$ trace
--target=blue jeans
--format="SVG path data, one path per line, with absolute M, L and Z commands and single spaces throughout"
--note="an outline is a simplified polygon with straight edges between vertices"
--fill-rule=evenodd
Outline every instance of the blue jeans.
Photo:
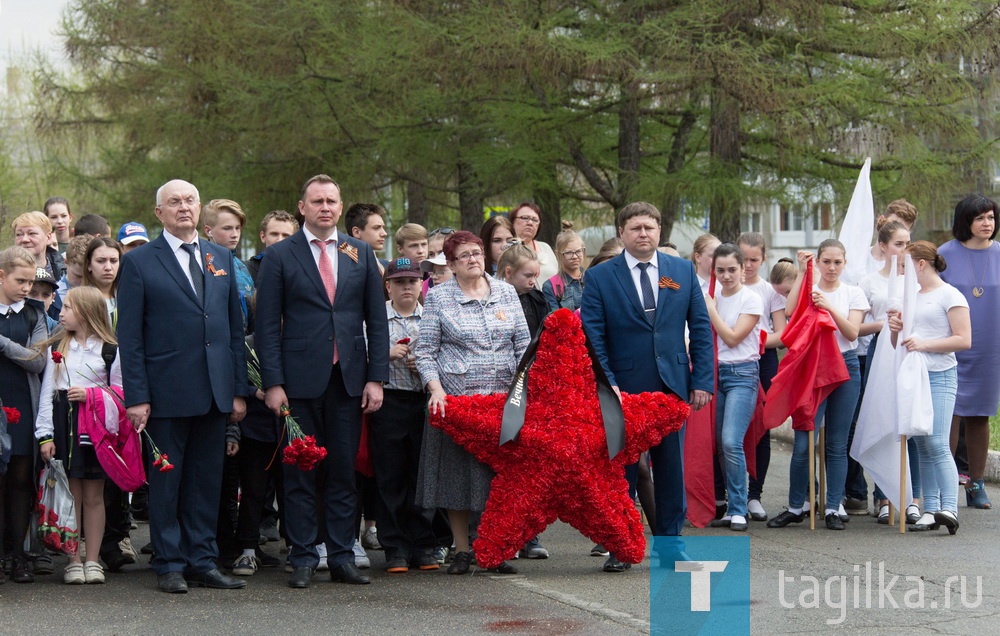
M 813 434 L 818 436 L 819 423 L 825 419 L 826 498 L 826 510 L 837 510 L 843 501 L 847 468 L 847 441 L 860 390 L 860 365 L 856 353 L 852 350 L 842 354 L 850 376 L 849 380 L 837 387 L 818 408 L 815 419 L 817 426 Z M 809 431 L 795 431 L 794 446 L 790 467 L 789 508 L 801 509 L 807 497 L 808 481 L 814 477 L 808 474 L 809 456 L 808 449 Z
M 756 406 L 759 381 L 758 362 L 752 361 L 737 363 L 718 363 L 718 389 L 716 399 L 716 437 L 720 463 L 725 473 L 728 496 L 728 516 L 747 516 L 747 471 L 743 442 Z
M 950 431 L 957 392 L 957 366 L 948 370 L 937 372 L 929 372 L 931 395 L 934 414 L 933 431 L 931 435 L 914 437 L 919 456 L 921 487 L 923 495 L 923 507 L 926 512 L 949 511 L 957 513 L 958 470 L 950 449 Z

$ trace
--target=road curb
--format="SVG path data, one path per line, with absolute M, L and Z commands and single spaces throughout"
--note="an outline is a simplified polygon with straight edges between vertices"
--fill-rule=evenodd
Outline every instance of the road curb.
M 984 476 L 985 481 L 992 483 L 1000 483 L 1000 451 L 989 450 Z M 776 428 L 771 430 L 771 436 L 784 442 L 792 444 L 794 436 L 790 417 L 783 424 Z

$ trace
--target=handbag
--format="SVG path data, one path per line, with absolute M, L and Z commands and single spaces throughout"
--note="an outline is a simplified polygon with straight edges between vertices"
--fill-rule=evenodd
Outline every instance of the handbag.
M 76 555 L 79 549 L 79 530 L 75 512 L 74 499 L 69 487 L 67 476 L 61 460 L 51 459 L 41 473 L 39 479 L 38 530 L 37 537 L 46 546 L 55 551 L 68 555 Z

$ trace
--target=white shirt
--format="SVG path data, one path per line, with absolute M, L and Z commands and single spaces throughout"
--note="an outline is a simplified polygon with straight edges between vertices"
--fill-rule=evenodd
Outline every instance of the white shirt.
M 625 250 L 623 253 L 634 283 L 641 307 L 643 304 L 643 295 L 640 277 L 644 271 L 637 266 L 640 261 Z M 648 277 L 653 290 L 653 300 L 655 308 L 657 300 L 657 293 L 659 280 L 657 255 L 655 253 L 649 262 L 650 266 L 647 268 L 645 273 Z
M 0 316 L 5 316 L 8 312 L 11 308 L 15 314 L 18 314 L 23 308 L 25 304 L 25 300 L 21 300 L 11 305 L 7 305 L 0 303 Z
M 764 307 L 763 301 L 758 294 L 744 285 L 739 291 L 729 297 L 719 292 L 715 298 L 718 312 L 723 321 L 731 328 L 735 327 L 741 315 L 746 314 L 757 316 L 763 316 Z M 751 331 L 740 343 L 731 348 L 717 335 L 718 355 L 718 362 L 723 363 L 735 363 L 755 361 L 760 358 L 760 342 L 761 323 L 759 319 Z
M 701 290 L 704 296 L 709 296 L 709 289 L 710 279 L 705 279 L 698 275 L 697 276 Z M 717 297 L 720 292 L 720 287 L 718 282 L 716 279 L 715 294 Z
M 883 275 L 877 271 L 866 275 L 860 282 L 859 286 L 864 293 L 870 305 L 870 310 L 866 316 L 865 322 L 883 321 L 886 319 L 889 306 L 888 285 L 888 277 Z
M 36 439 L 44 439 L 53 435 L 53 400 L 57 390 L 68 390 L 71 386 L 85 388 L 109 386 L 122 387 L 122 378 L 120 356 L 116 354 L 116 358 L 112 364 L 109 383 L 105 370 L 105 363 L 101 355 L 103 346 L 102 341 L 94 336 L 87 340 L 86 345 L 82 345 L 74 339 L 70 340 L 67 353 L 62 364 L 57 366 L 53 361 L 51 348 L 46 351 L 47 359 L 46 366 L 43 372 L 35 430 Z
M 955 307 L 969 308 L 968 299 L 951 284 L 943 283 L 938 287 L 925 293 L 918 293 L 913 332 L 918 339 L 925 340 L 941 339 L 953 335 L 948 317 L 948 311 Z M 957 365 L 957 359 L 954 352 L 945 353 L 925 352 L 928 371 L 936 372 L 948 370 Z
M 332 241 L 326 245 L 326 250 L 332 264 L 332 269 L 335 281 L 339 281 L 338 246 L 338 234 L 335 228 L 334 231 L 327 240 Z M 320 247 L 311 242 L 314 240 L 322 240 L 312 233 L 303 225 L 303 233 L 308 242 L 315 262 L 318 269 L 320 258 Z
M 188 252 L 180 247 L 185 242 L 164 229 L 162 233 L 174 255 L 184 275 L 192 286 L 192 290 L 197 291 L 190 273 L 189 266 L 190 257 Z M 200 268 L 204 271 L 200 247 L 200 240 L 196 237 L 193 242 L 195 246 L 195 258 Z
M 838 288 L 831 292 L 824 292 L 818 285 L 814 285 L 814 290 L 822 294 L 830 303 L 845 319 L 849 318 L 850 310 L 857 310 L 868 311 L 870 306 L 862 290 L 858 287 L 841 282 Z M 840 349 L 842 353 L 856 349 L 859 341 L 848 341 L 843 335 L 839 329 L 834 332 Z
M 773 286 L 766 280 L 762 277 L 759 277 L 758 282 L 753 284 L 745 283 L 744 288 L 754 291 L 761 298 L 763 311 L 760 320 L 760 328 L 767 333 L 774 333 L 772 314 L 776 311 L 784 311 L 787 303 L 786 298 L 774 290 Z M 718 299 L 719 294 L 715 295 Z

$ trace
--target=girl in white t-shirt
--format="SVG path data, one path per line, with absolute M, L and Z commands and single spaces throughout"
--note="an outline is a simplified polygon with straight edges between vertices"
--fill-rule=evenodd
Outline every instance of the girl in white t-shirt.
M 718 382 L 716 398 L 716 433 L 720 464 L 725 474 L 728 497 L 728 508 L 725 516 L 712 522 L 712 527 L 729 527 L 735 531 L 745 531 L 747 527 L 747 473 L 743 442 L 756 406 L 759 381 L 758 360 L 760 356 L 760 319 L 763 314 L 763 303 L 757 294 L 742 284 L 744 273 L 743 259 L 739 247 L 727 242 L 716 249 L 713 257 L 714 270 L 719 287 L 715 298 L 705 297 L 708 313 L 717 336 L 718 362 Z
M 912 256 L 920 288 L 911 338 L 895 343 L 904 319 L 898 312 L 891 312 L 888 319 L 895 345 L 905 347 L 911 352 L 923 352 L 926 356 L 934 418 L 932 435 L 915 437 L 919 457 L 921 486 L 924 499 L 924 514 L 914 526 L 914 530 L 933 530 L 943 525 L 954 535 L 959 527 L 957 511 L 958 472 L 950 447 L 950 431 L 957 389 L 957 360 L 954 352 L 971 348 L 972 331 L 968 301 L 963 294 L 940 278 L 939 272 L 946 270 L 946 263 L 933 244 L 927 241 L 917 241 L 907 247 L 906 252 Z
M 880 217 L 876 246 L 879 256 L 878 262 L 882 264 L 881 269 L 868 274 L 858 283 L 871 307 L 859 331 L 859 337 L 872 336 L 868 345 L 868 361 L 872 360 L 879 334 L 886 319 L 889 306 L 888 283 L 893 255 L 901 263 L 904 258 L 904 253 L 910 239 L 910 234 L 905 224 L 898 220 L 884 221 L 884 217 Z M 906 508 L 905 512 L 907 523 L 912 524 L 920 519 L 919 507 L 920 489 L 919 464 L 915 439 L 908 439 L 909 464 L 913 486 L 913 501 Z M 876 510 L 878 524 L 887 525 L 889 520 L 889 501 L 876 483 L 875 486 Z M 862 391 L 859 404 L 863 396 L 868 374 L 862 370 Z M 849 440 L 849 448 L 853 438 L 853 434 Z M 864 503 L 867 510 L 867 494 Z M 848 488 L 848 497 L 852 494 Z
M 821 421 L 826 429 L 826 461 L 827 489 L 824 515 L 827 528 L 833 530 L 843 530 L 844 526 L 838 511 L 844 497 L 847 462 L 847 439 L 860 391 L 860 368 L 856 350 L 859 329 L 869 305 L 862 291 L 857 287 L 841 282 L 840 277 L 847 263 L 845 247 L 836 239 L 827 239 L 820 244 L 816 256 L 806 251 L 798 251 L 799 274 L 788 297 L 788 312 L 794 310 L 800 294 L 811 293 L 800 289 L 808 262 L 815 259 L 815 282 L 810 297 L 817 308 L 828 311 L 837 326 L 835 337 L 849 374 L 849 380 L 836 388 L 818 408 L 815 418 L 817 434 Z M 769 521 L 768 527 L 785 527 L 790 523 L 803 521 L 808 480 L 813 478 L 808 471 L 808 431 L 795 431 L 794 446 L 790 468 L 788 509 Z
M 777 349 L 782 346 L 781 335 L 787 321 L 785 311 L 787 298 L 777 292 L 769 282 L 760 276 L 760 271 L 766 259 L 766 247 L 763 235 L 757 232 L 745 232 L 735 241 L 742 255 L 745 275 L 744 286 L 758 295 L 762 301 L 763 312 L 760 319 L 760 328 L 761 340 L 766 344 L 759 361 L 759 372 L 761 386 L 766 393 L 770 388 L 772 379 L 776 375 L 778 367 Z M 751 519 L 757 521 L 767 521 L 767 514 L 760 501 L 764 483 L 769 466 L 771 450 L 769 432 L 765 432 L 756 447 L 756 478 L 750 478 L 748 492 L 748 511 Z
M 690 258 L 694 264 L 703 295 L 708 296 L 708 286 L 710 281 L 713 263 L 713 256 L 716 249 L 720 244 L 719 239 L 709 232 L 696 238 L 693 244 Z

